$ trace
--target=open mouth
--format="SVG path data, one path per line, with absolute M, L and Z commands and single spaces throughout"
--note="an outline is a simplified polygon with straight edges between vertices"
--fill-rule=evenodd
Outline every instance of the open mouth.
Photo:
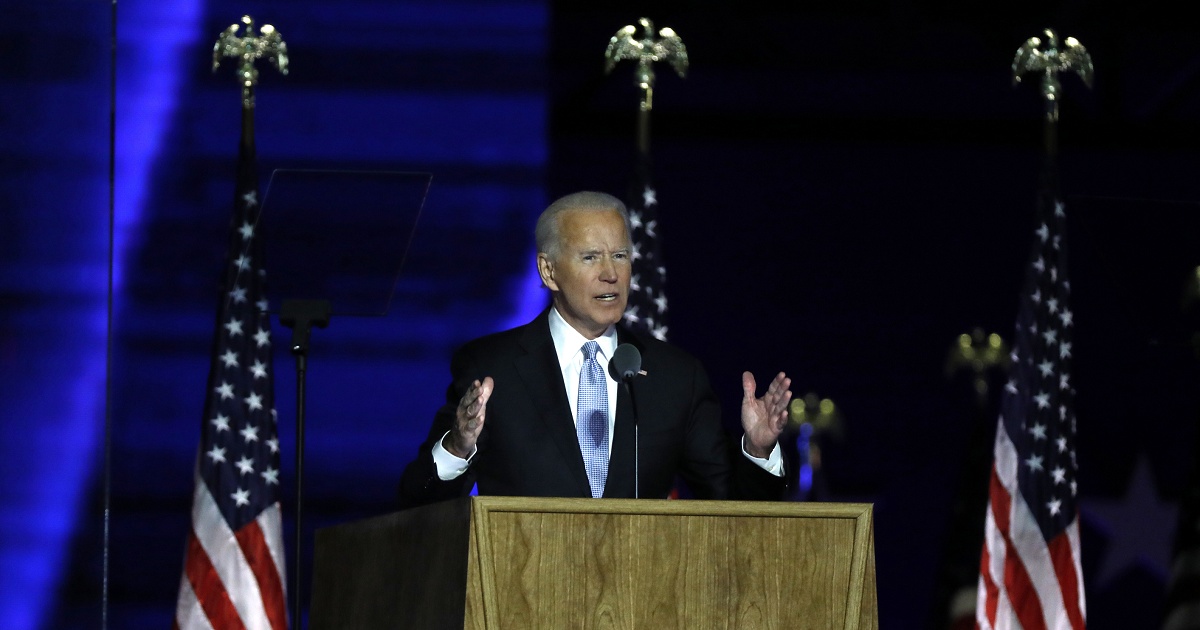
M 614 301 L 618 299 L 618 294 L 614 293 L 608 293 L 597 296 L 596 295 L 596 299 L 603 301 L 609 302 Z

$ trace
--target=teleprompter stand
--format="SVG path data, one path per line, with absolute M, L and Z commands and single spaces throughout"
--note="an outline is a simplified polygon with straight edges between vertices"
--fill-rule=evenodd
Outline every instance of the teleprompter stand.
M 279 169 L 273 172 L 263 201 L 262 224 L 267 260 L 272 271 L 267 283 L 267 311 L 277 315 L 281 324 L 293 330 L 290 350 L 296 361 L 296 437 L 295 522 L 296 542 L 292 592 L 293 603 L 292 628 L 302 629 L 303 472 L 306 374 L 311 329 L 328 327 L 332 316 L 381 316 L 386 315 L 432 179 L 430 174 L 372 171 Z

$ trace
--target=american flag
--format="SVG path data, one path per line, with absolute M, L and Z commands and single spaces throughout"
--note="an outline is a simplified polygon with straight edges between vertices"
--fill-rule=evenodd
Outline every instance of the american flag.
M 1001 400 L 1001 412 L 996 431 L 977 597 L 976 625 L 983 630 L 1085 629 L 1085 600 L 1081 568 L 1076 453 L 1076 420 L 1073 407 L 1074 390 L 1071 381 L 1073 311 L 1069 307 L 1064 207 L 1058 195 L 1054 167 L 1048 160 L 1039 197 L 1033 246 L 1021 299 L 1008 378 Z
M 643 154 L 639 161 L 637 182 L 633 188 L 629 212 L 632 247 L 632 261 L 630 294 L 624 320 L 627 326 L 634 330 L 648 334 L 665 341 L 667 337 L 667 299 L 665 293 L 666 271 L 659 245 L 658 203 L 650 175 L 649 158 Z
M 266 308 L 260 239 L 256 230 L 259 209 L 253 137 L 245 119 L 252 111 L 244 111 L 243 135 L 239 153 L 238 178 L 222 294 L 220 298 L 197 460 L 192 512 L 192 529 L 188 538 L 174 624 L 175 629 L 261 629 L 284 630 L 287 626 L 284 553 L 279 492 L 280 460 L 271 366 L 270 323 Z

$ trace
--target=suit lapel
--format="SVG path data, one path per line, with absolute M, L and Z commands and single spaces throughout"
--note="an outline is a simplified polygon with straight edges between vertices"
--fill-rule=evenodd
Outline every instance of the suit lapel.
M 546 312 L 527 327 L 521 338 L 521 343 L 526 352 L 516 360 L 516 368 L 538 413 L 542 426 L 559 450 L 576 482 L 580 496 L 591 496 L 588 480 L 557 356 L 549 330 Z

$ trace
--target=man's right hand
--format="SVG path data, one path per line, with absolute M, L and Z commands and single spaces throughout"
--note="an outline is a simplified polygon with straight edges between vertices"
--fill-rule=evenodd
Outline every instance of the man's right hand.
M 457 405 L 455 422 L 449 433 L 443 440 L 442 446 L 451 454 L 465 460 L 474 453 L 476 443 L 484 425 L 486 413 L 486 404 L 493 390 L 494 382 L 491 377 L 486 377 L 481 381 L 475 380 Z

